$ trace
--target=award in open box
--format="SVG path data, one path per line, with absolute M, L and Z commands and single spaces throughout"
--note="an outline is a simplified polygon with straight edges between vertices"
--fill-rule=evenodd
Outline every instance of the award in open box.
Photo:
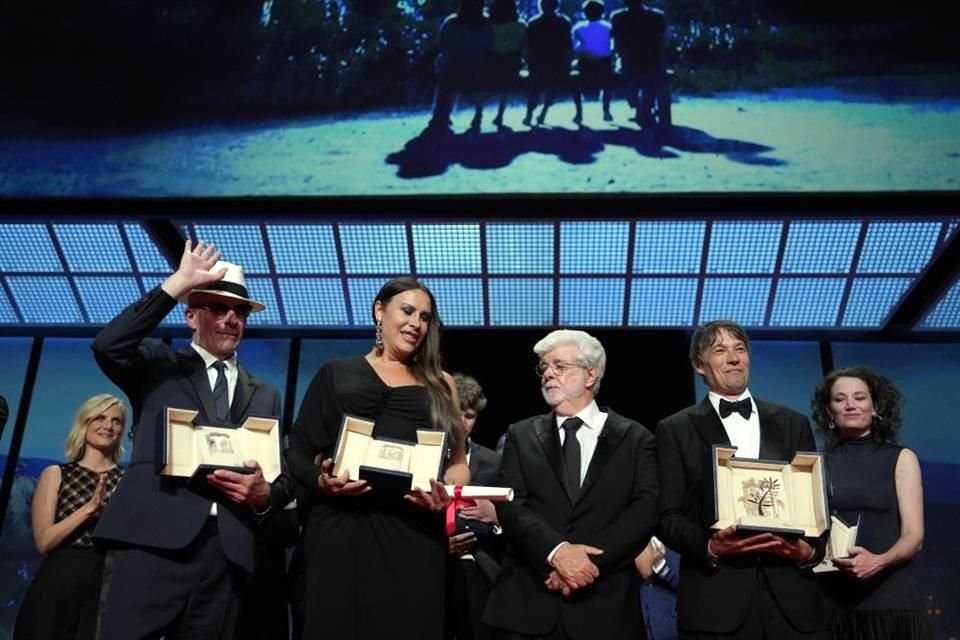
M 338 476 L 348 470 L 350 479 L 365 479 L 375 492 L 382 495 L 389 494 L 401 495 L 417 488 L 430 491 L 429 480 L 441 478 L 447 455 L 447 434 L 443 431 L 428 429 L 416 430 L 417 441 L 408 441 L 375 436 L 375 422 L 347 414 L 344 418 L 333 457 L 334 461 L 333 475 Z
M 736 448 L 713 446 L 714 529 L 722 529 L 735 524 L 742 531 L 770 532 L 793 537 L 818 537 L 828 528 L 829 522 L 824 465 L 822 454 L 815 452 L 797 452 L 791 462 L 736 458 Z
M 164 423 L 159 431 L 161 441 L 158 450 L 160 456 L 159 471 L 161 475 L 177 477 L 190 477 L 203 476 L 217 469 L 227 469 L 241 473 L 251 473 L 251 469 L 242 465 L 245 460 L 256 460 L 260 465 L 264 478 L 270 483 L 281 473 L 280 452 L 280 432 L 279 419 L 249 416 L 239 428 L 230 428 L 199 425 L 194 422 L 199 411 L 167 407 L 163 414 Z

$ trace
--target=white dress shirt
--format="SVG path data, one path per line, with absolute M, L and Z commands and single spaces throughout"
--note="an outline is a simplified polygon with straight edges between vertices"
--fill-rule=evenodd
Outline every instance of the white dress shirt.
M 759 458 L 760 452 L 760 428 L 758 410 L 749 390 L 745 390 L 736 400 L 750 399 L 751 409 L 750 419 L 744 419 L 739 413 L 735 411 L 725 418 L 720 418 L 731 444 L 737 448 L 736 457 L 741 458 Z M 719 404 L 722 396 L 711 391 L 707 397 L 719 417 Z
M 583 425 L 576 431 L 576 436 L 581 448 L 581 457 L 580 480 L 582 486 L 588 468 L 596 447 L 598 439 L 607 418 L 608 414 L 600 411 L 597 402 L 593 401 L 574 416 L 564 416 L 556 415 L 556 427 L 559 431 L 560 442 L 562 447 L 567 432 L 562 427 L 563 422 L 572 417 L 578 417 L 583 421 Z M 547 556 L 547 562 L 550 564 L 558 549 L 569 542 L 565 541 L 557 545 Z
M 191 347 L 200 355 L 204 362 L 211 391 L 212 392 L 215 386 L 218 374 L 217 369 L 213 366 L 218 360 L 218 358 L 196 343 L 191 341 Z M 226 378 L 228 390 L 228 406 L 232 405 L 233 398 L 238 376 L 238 366 L 236 352 L 228 359 L 223 361 L 225 365 L 224 373 Z M 217 503 L 212 501 L 209 516 L 217 516 Z

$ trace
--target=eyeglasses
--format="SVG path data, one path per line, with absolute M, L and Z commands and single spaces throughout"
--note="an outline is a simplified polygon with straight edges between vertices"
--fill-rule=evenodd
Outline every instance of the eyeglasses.
M 570 363 L 561 361 L 550 363 L 539 361 L 535 368 L 536 374 L 541 377 L 549 370 L 553 371 L 555 375 L 562 376 L 569 370 L 575 368 L 580 368 L 584 369 L 589 368 L 584 365 L 577 363 Z
M 209 303 L 211 304 L 196 305 L 194 308 L 202 309 L 210 313 L 218 319 L 226 316 L 231 310 L 240 319 L 245 320 L 249 316 L 253 309 L 251 305 L 247 304 L 229 305 L 221 303 Z

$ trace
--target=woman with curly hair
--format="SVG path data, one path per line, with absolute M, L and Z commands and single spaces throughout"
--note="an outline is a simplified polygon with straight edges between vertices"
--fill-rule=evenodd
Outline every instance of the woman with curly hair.
M 831 488 L 830 504 L 832 512 L 848 523 L 859 522 L 857 544 L 849 549 L 849 557 L 833 559 L 840 572 L 824 574 L 822 582 L 828 603 L 835 611 L 833 638 L 865 640 L 928 638 L 922 602 L 911 572 L 911 560 L 921 550 L 924 533 L 921 473 L 915 452 L 897 444 L 897 435 L 901 426 L 900 393 L 892 381 L 864 367 L 854 367 L 831 372 L 817 385 L 811 405 L 815 420 L 825 440 L 826 462 Z

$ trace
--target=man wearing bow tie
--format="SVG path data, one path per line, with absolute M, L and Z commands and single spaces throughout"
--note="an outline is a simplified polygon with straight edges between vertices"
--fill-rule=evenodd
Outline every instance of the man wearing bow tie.
M 657 522 L 656 507 L 657 484 L 654 440 L 647 428 L 598 404 L 594 399 L 605 371 L 606 353 L 597 339 L 581 331 L 560 330 L 551 333 L 533 347 L 539 359 L 536 369 L 543 396 L 552 412 L 512 424 L 508 429 L 497 484 L 515 489 L 515 499 L 498 509 L 503 533 L 510 547 L 490 596 L 483 621 L 496 628 L 504 639 L 535 638 L 546 640 L 635 640 L 644 636 L 636 595 L 640 584 L 632 560 L 649 541 Z
M 709 390 L 707 399 L 661 421 L 655 429 L 661 490 L 659 503 L 661 531 L 664 543 L 681 554 L 677 621 L 681 639 L 730 638 L 749 640 L 756 638 L 825 639 L 827 618 L 811 568 L 822 555 L 822 547 L 814 541 L 786 538 L 775 534 L 738 532 L 734 525 L 718 532 L 710 528 L 714 518 L 711 492 L 712 446 L 736 446 L 738 457 L 789 461 L 796 452 L 817 450 L 807 419 L 796 411 L 754 399 L 748 389 L 751 344 L 744 329 L 731 321 L 715 321 L 699 327 L 691 339 L 690 358 L 694 370 L 704 378 Z

